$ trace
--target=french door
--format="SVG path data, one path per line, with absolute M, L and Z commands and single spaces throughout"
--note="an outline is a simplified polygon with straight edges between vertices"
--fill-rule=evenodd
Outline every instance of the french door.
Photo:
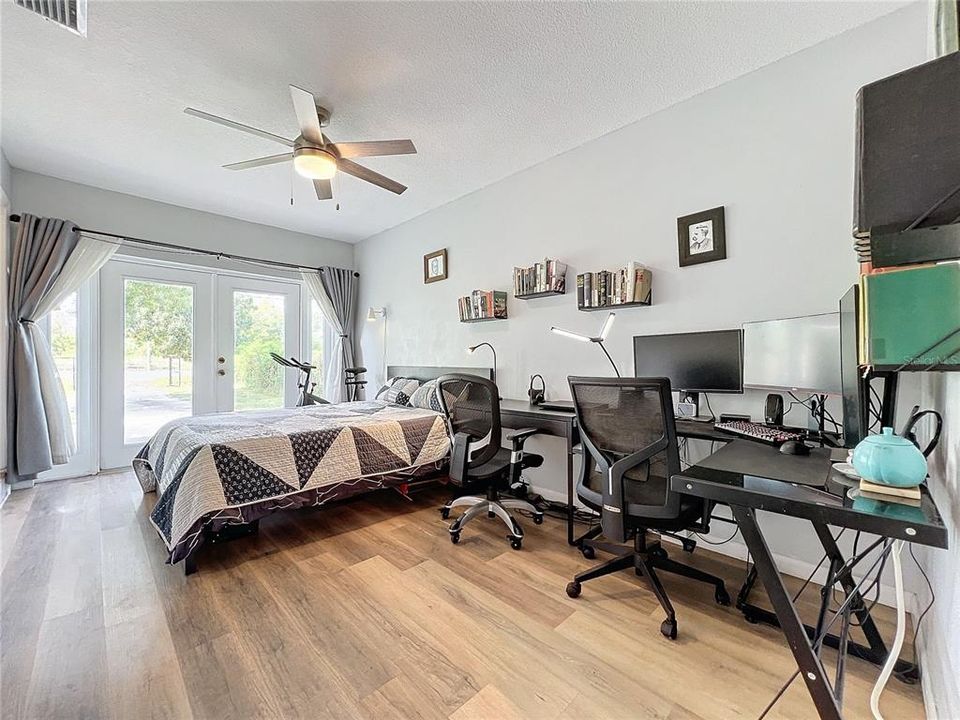
M 300 284 L 112 259 L 100 272 L 101 335 L 101 422 L 100 463 L 102 468 L 126 467 L 139 449 L 162 425 L 177 418 L 212 412 L 261 409 L 294 405 L 297 396 L 296 375 L 271 361 L 270 352 L 288 356 L 299 356 L 301 319 Z

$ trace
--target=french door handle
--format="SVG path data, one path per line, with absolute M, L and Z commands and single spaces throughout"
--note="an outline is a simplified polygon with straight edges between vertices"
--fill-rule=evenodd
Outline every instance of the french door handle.
M 226 374 L 226 370 L 222 368 L 218 370 L 217 373 L 220 376 L 225 376 Z
M 224 364 L 225 362 L 225 357 L 223 356 L 219 356 L 217 359 L 218 364 Z

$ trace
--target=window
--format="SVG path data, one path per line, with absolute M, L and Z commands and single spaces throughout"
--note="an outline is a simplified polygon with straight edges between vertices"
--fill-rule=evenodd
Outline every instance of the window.
M 311 299 L 310 308 L 310 319 L 309 362 L 318 368 L 312 378 L 312 382 L 316 382 L 318 388 L 323 388 L 323 374 L 324 344 L 326 328 L 326 322 L 318 304 L 315 299 Z

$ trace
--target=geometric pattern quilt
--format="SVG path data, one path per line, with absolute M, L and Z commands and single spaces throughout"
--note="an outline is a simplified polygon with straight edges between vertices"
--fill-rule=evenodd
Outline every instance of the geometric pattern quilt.
M 444 417 L 433 411 L 374 401 L 362 401 L 284 409 L 211 414 L 178 419 L 165 424 L 143 448 L 132 463 L 143 491 L 160 493 L 150 518 L 169 550 L 181 543 L 198 522 L 223 510 L 274 499 L 312 489 L 406 470 L 438 462 L 447 456 L 451 446 Z

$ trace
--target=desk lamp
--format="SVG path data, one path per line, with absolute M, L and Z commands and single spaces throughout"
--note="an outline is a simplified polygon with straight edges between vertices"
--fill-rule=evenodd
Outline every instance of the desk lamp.
M 591 337 L 578 333 L 559 328 L 555 326 L 551 327 L 551 331 L 559 335 L 583 342 L 594 343 L 598 345 L 611 364 L 617 377 L 621 377 L 618 369 L 612 358 L 605 348 L 603 343 L 615 319 L 615 312 L 610 312 L 602 327 L 598 336 Z
M 495 348 L 488 342 L 483 342 L 467 348 L 468 353 L 472 354 L 481 347 L 485 346 L 490 348 L 493 356 L 493 381 L 496 382 L 497 368 L 497 361 Z

